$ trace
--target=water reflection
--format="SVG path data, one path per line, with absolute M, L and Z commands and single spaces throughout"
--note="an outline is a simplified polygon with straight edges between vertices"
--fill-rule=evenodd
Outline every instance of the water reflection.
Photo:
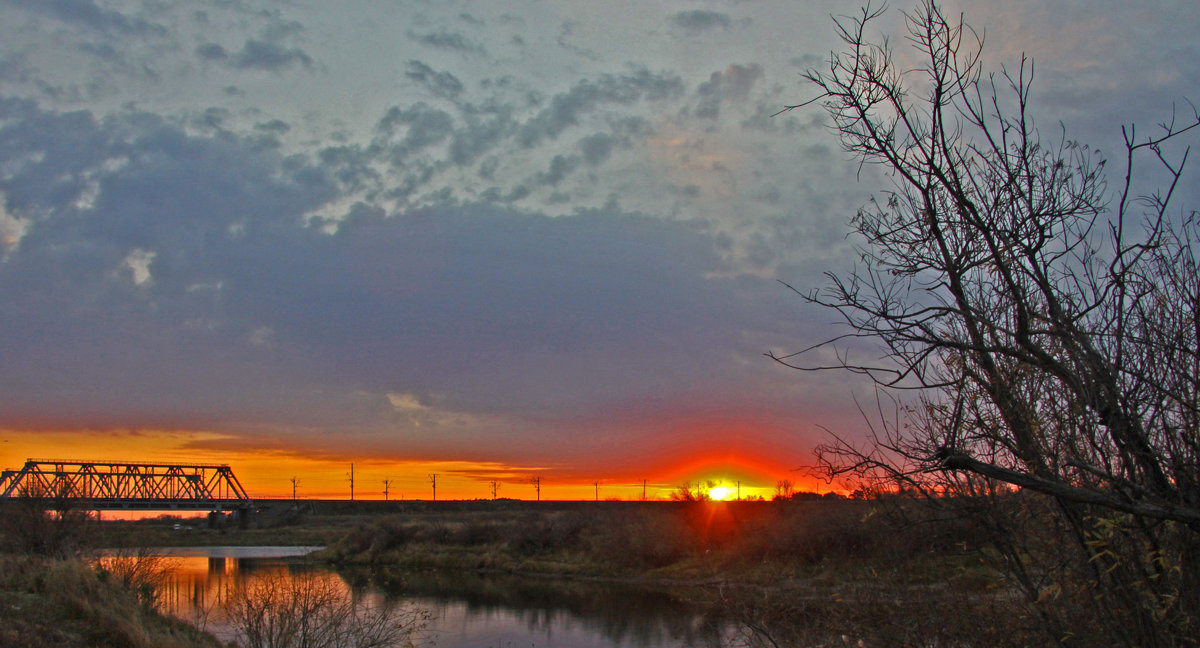
M 531 639 L 536 646 L 591 646 L 641 648 L 672 647 L 715 647 L 727 644 L 726 625 L 714 611 L 701 609 L 666 593 L 612 584 L 523 577 L 436 572 L 415 572 L 405 575 L 404 596 L 429 609 L 438 617 L 439 645 L 464 646 L 504 646 L 507 638 L 516 646 L 529 645 Z
M 226 640 L 232 639 L 234 633 L 225 611 L 225 606 L 241 588 L 255 580 L 272 578 L 280 576 L 290 578 L 302 573 L 309 574 L 350 596 L 351 590 L 343 579 L 305 559 L 296 557 L 252 558 L 228 556 L 200 557 L 170 557 L 170 564 L 165 581 L 159 591 L 159 600 L 163 610 L 172 615 L 192 622 Z
M 715 611 L 700 608 L 665 593 L 606 583 L 430 571 L 406 573 L 383 588 L 373 587 L 374 576 L 368 572 L 340 575 L 298 555 L 268 557 L 264 551 L 244 552 L 230 547 L 182 551 L 163 550 L 168 574 L 159 591 L 164 611 L 197 624 L 227 641 L 234 638 L 223 607 L 238 590 L 256 579 L 304 575 L 330 582 L 348 597 L 368 601 L 400 602 L 430 611 L 434 615 L 427 632 L 439 648 L 695 648 L 715 648 L 730 644 L 730 628 Z

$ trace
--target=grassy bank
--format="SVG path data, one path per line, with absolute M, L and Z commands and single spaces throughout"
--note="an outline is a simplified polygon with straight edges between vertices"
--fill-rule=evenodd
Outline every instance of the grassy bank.
M 392 567 L 476 570 L 589 578 L 696 584 L 715 582 L 775 586 L 791 581 L 818 584 L 828 581 L 845 581 L 850 574 L 886 570 L 907 582 L 986 588 L 995 584 L 995 573 L 980 567 L 972 530 L 950 523 L 924 524 L 918 529 L 908 528 L 877 512 L 873 503 L 843 500 L 804 502 L 612 502 L 483 507 L 455 510 L 427 507 L 363 520 L 321 554 L 336 565 L 367 565 L 381 573 Z
M 888 507 L 876 502 L 822 500 L 777 502 L 616 502 L 477 507 L 450 510 L 427 507 L 368 519 L 323 551 L 323 557 L 349 573 L 371 578 L 384 587 L 402 588 L 415 572 L 494 572 L 574 580 L 609 580 L 662 588 L 724 612 L 762 645 L 821 645 L 844 634 L 873 646 L 923 645 L 934 639 L 949 645 L 1021 645 L 1025 638 L 1013 628 L 1020 615 L 1009 605 L 1008 588 L 977 546 L 978 528 L 916 510 L 918 503 Z
M 149 591 L 130 587 L 114 575 L 97 570 L 80 560 L 53 559 L 28 555 L 0 554 L 0 645 L 15 648 L 77 648 L 103 646 L 141 648 L 215 648 L 222 645 L 213 637 L 183 622 L 157 614 L 151 604 Z

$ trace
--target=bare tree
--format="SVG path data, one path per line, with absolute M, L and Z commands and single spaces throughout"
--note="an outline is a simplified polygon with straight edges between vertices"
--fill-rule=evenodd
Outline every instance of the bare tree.
M 0 501 L 0 551 L 11 551 L 63 558 L 74 557 L 84 550 L 93 531 L 93 518 L 89 511 L 83 508 L 79 499 L 69 486 L 62 484 L 52 492 L 40 485 L 22 488 L 18 496 L 6 501 Z
M 869 7 L 834 22 L 846 49 L 831 56 L 828 68 L 806 73 L 831 119 L 844 147 L 864 164 L 880 165 L 893 183 L 852 218 L 861 263 L 846 275 L 829 274 L 830 286 L 801 296 L 839 312 L 849 331 L 816 347 L 836 350 L 836 363 L 807 363 L 815 347 L 775 360 L 798 369 L 844 368 L 865 375 L 879 387 L 871 438 L 866 445 L 841 438 L 817 450 L 829 474 L 937 494 L 1003 494 L 1002 484 L 1049 496 L 1051 521 L 1074 540 L 1093 588 L 1128 604 L 1118 622 L 1130 629 L 1113 643 L 1165 646 L 1192 631 L 1200 612 L 1200 578 L 1195 561 L 1200 542 L 1200 284 L 1196 248 L 1200 228 L 1195 211 L 1181 214 L 1169 205 L 1183 174 L 1188 151 L 1178 140 L 1200 125 L 1196 107 L 1163 123 L 1149 136 L 1124 127 L 1123 181 L 1108 185 L 1105 162 L 1095 151 L 1065 138 L 1041 140 L 1029 103 L 1034 64 L 1024 58 L 1016 69 L 984 74 L 981 37 L 960 18 L 947 17 L 933 0 L 925 0 L 907 19 L 907 40 L 921 57 L 917 67 L 905 70 L 886 38 L 875 41 L 867 34 L 883 11 Z M 1031 597 L 1045 597 L 1047 589 L 1015 550 L 1010 553 Z M 879 361 L 863 362 L 850 352 L 865 339 L 882 345 Z M 1153 192 L 1137 190 L 1146 176 L 1163 180 Z
M 792 481 L 787 479 L 782 480 L 778 480 L 776 484 L 776 490 L 775 499 L 791 499 L 794 492 L 794 485 Z

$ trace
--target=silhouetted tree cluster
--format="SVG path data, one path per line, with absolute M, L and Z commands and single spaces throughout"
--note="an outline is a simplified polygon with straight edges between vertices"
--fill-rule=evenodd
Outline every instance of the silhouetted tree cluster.
M 0 550 L 4 550 L 60 558 L 73 557 L 88 547 L 88 535 L 93 521 L 89 512 L 79 507 L 78 501 L 67 493 L 46 493 L 34 488 L 24 490 L 16 497 L 0 503 Z

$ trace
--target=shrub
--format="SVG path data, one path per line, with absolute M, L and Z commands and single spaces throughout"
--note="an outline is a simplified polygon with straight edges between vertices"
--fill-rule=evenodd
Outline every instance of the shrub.
M 429 618 L 428 612 L 401 605 L 393 605 L 386 602 L 370 603 L 354 600 L 338 581 L 312 574 L 296 575 L 273 574 L 248 582 L 233 595 L 227 605 L 226 610 L 246 648 L 362 648 L 378 646 L 414 646 Z

